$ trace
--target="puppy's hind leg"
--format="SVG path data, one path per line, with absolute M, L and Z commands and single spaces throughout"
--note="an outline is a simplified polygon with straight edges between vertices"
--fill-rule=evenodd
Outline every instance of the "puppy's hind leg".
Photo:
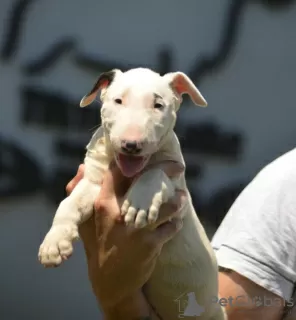
M 84 177 L 77 185 L 71 194 L 61 202 L 58 208 L 51 227 L 39 249 L 39 255 L 38 253 L 39 260 L 43 265 L 48 267 L 60 265 L 63 260 L 67 260 L 71 255 L 73 251 L 72 241 L 79 238 L 78 229 L 79 224 L 88 219 L 92 214 L 95 200 L 100 190 L 100 185 L 93 183 Z

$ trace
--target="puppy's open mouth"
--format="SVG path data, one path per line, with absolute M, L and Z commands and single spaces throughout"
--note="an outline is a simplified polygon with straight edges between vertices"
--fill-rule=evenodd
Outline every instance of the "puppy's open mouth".
M 138 173 L 144 168 L 146 164 L 149 159 L 149 156 L 139 156 L 127 155 L 120 153 L 119 152 L 116 156 L 116 160 L 119 167 L 123 175 L 127 177 L 132 177 L 136 175 Z

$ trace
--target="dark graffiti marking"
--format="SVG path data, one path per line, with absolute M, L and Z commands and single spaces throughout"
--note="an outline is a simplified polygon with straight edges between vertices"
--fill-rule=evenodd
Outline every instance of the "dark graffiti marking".
M 27 63 L 23 68 L 23 71 L 28 75 L 34 75 L 41 74 L 46 71 L 50 68 L 53 67 L 62 56 L 71 50 L 75 50 L 77 47 L 76 43 L 74 39 L 68 38 L 70 39 L 64 39 L 55 44 L 49 49 L 40 58 L 36 59 L 32 62 Z M 129 62 L 124 63 L 116 61 L 111 61 L 107 59 L 103 58 L 91 58 L 88 56 L 78 53 L 75 58 L 75 63 L 86 71 L 90 71 L 92 72 L 97 71 L 98 73 L 116 68 L 123 70 L 125 70 L 138 67 L 139 65 L 128 63 Z M 158 71 L 159 73 L 164 74 L 172 70 L 172 50 L 168 48 L 162 48 L 157 55 L 157 61 L 156 66 L 151 64 L 141 64 L 142 67 L 152 68 Z
M 197 62 L 190 69 L 189 75 L 198 86 L 202 79 L 209 73 L 214 71 L 218 72 L 220 68 L 224 65 L 229 58 L 231 54 L 234 50 L 239 30 L 239 25 L 241 22 L 241 17 L 244 11 L 245 6 L 249 0 L 236 0 L 234 1 L 230 1 L 229 6 L 228 13 L 225 19 L 225 24 L 222 29 L 221 39 L 219 44 L 217 48 L 214 53 L 204 57 L 197 59 Z
M 4 197 L 6 198 L 29 194 L 38 190 L 42 185 L 42 173 L 39 165 L 32 155 L 31 155 L 23 148 L 11 141 L 5 140 L 0 134 L 0 199 Z
M 6 29 L 7 33 L 4 40 L 1 51 L 0 57 L 4 60 L 8 60 L 12 58 L 18 47 L 21 34 L 20 33 L 22 25 L 24 21 L 26 12 L 28 11 L 29 7 L 35 0 L 21 0 L 15 2 L 12 6 L 11 14 L 8 18 L 8 25 Z
M 82 131 L 89 131 L 89 129 L 99 125 L 100 123 L 100 116 L 98 108 L 78 108 L 79 101 L 75 101 L 63 94 L 31 87 L 23 87 L 21 89 L 22 107 L 23 105 L 21 117 L 23 123 L 27 125 L 32 125 L 45 127 L 49 129 L 57 128 L 68 129 L 66 130 L 79 128 Z
M 206 122 L 199 125 L 187 125 L 185 131 L 184 138 L 183 140 L 181 136 L 180 139 L 183 151 L 188 152 L 197 152 L 195 153 L 210 155 L 218 157 L 222 160 L 224 158 L 237 159 L 241 152 L 242 142 L 242 138 L 241 134 L 234 132 L 226 132 L 214 123 L 212 122 Z
M 194 66 L 191 67 L 188 73 L 195 82 L 198 85 L 207 73 L 219 70 L 230 56 L 231 51 L 233 52 L 236 42 L 242 15 L 246 6 L 251 0 L 238 0 L 234 1 L 230 0 L 229 3 L 228 13 L 226 15 L 224 28 L 222 25 L 221 41 L 215 52 L 209 55 L 198 59 Z M 1 59 L 7 59 L 11 57 L 17 48 L 20 37 L 22 23 L 25 17 L 26 11 L 30 8 L 30 4 L 35 0 L 21 0 L 14 3 L 8 21 L 7 32 L 5 40 L 2 47 L 1 54 Z M 60 56 L 70 49 L 77 49 L 76 42 L 73 38 L 61 40 L 51 48 L 40 58 L 33 62 L 29 62 L 23 69 L 29 74 L 39 73 L 52 66 Z M 104 71 L 117 67 L 123 70 L 134 67 L 133 65 L 102 59 L 92 59 L 77 53 L 77 63 L 93 70 Z M 160 73 L 164 73 L 170 71 L 172 66 L 171 59 L 173 55 L 172 50 L 165 48 L 161 48 L 158 58 L 159 64 L 156 68 Z M 259 0 L 260 3 L 270 8 L 282 8 L 292 4 L 295 0 Z M 148 64 L 147 67 L 153 67 Z
M 23 70 L 25 74 L 31 75 L 40 74 L 46 71 L 52 67 L 53 67 L 56 61 L 65 54 L 71 50 L 75 50 L 73 49 L 76 48 L 76 41 L 71 38 L 67 39 L 67 38 L 56 43 L 50 48 L 45 52 L 43 56 L 37 59 L 34 59 L 34 62 L 29 63 L 23 67 Z
M 90 58 L 89 56 L 82 54 L 78 54 L 76 58 L 76 63 L 82 68 L 87 71 L 94 71 L 101 72 L 116 68 L 123 70 L 127 70 L 133 68 L 139 67 L 139 65 L 133 64 L 126 62 L 111 61 L 103 58 Z M 141 63 L 141 67 L 145 67 L 153 69 L 161 74 L 164 74 L 173 70 L 172 68 L 173 50 L 168 47 L 164 47 L 159 50 L 156 59 L 156 64 Z
M 233 53 L 237 42 L 239 32 L 239 28 L 242 21 L 242 17 L 248 3 L 254 2 L 258 2 L 258 1 L 242 0 L 230 0 L 225 19 L 225 23 L 220 30 L 222 30 L 219 44 L 217 48 L 213 53 L 197 59 L 196 63 L 190 68 L 189 75 L 198 87 L 207 74 L 215 72 L 219 72 L 226 63 Z M 259 0 L 259 3 L 261 3 L 270 8 L 276 9 L 286 7 L 295 1 L 293 0 Z
M 62 157 L 66 157 L 79 160 L 82 162 L 84 158 L 85 154 L 85 147 L 88 142 L 88 140 L 78 142 L 76 141 L 68 140 L 63 138 L 59 138 L 56 142 L 54 146 L 54 150 L 57 156 Z
M 258 2 L 266 6 L 267 8 L 275 10 L 282 9 L 286 8 L 285 9 L 295 2 L 295 0 L 258 0 Z
M 59 128 L 60 130 L 79 129 L 87 135 L 79 141 L 75 141 L 59 138 L 54 142 L 53 157 L 57 157 L 57 165 L 53 175 L 46 179 L 42 172 L 42 166 L 25 150 L 12 141 L 8 141 L 0 136 L 0 197 L 16 196 L 33 192 L 41 189 L 46 190 L 49 198 L 52 202 L 59 203 L 65 196 L 65 185 L 75 174 L 78 164 L 82 162 L 85 151 L 85 146 L 91 135 L 89 129 L 99 125 L 99 108 L 78 108 L 79 102 L 62 93 L 43 90 L 35 87 L 25 86 L 20 89 L 22 108 L 21 120 L 24 125 L 31 126 L 40 126 L 49 130 Z M 194 204 L 199 212 L 217 226 L 232 203 L 244 186 L 245 182 L 237 182 L 225 188 L 216 191 L 208 200 L 201 197 L 199 191 L 199 183 L 204 177 L 204 166 L 210 161 L 209 157 L 236 161 L 242 153 L 243 137 L 239 132 L 229 132 L 215 123 L 210 122 L 192 126 L 178 122 L 176 131 L 184 127 L 180 139 L 187 164 L 186 176 L 191 190 Z M 234 52 L 238 37 L 239 28 L 246 6 L 251 0 L 230 0 L 221 34 L 221 38 L 215 52 L 198 58 L 188 73 L 195 83 L 199 85 L 208 74 L 220 71 Z M 138 66 L 122 61 L 114 61 L 98 56 L 92 58 L 81 53 L 76 39 L 72 37 L 67 37 L 59 40 L 38 58 L 25 64 L 21 71 L 28 76 L 42 74 L 55 65 L 63 55 L 70 51 L 74 51 L 74 62 L 86 71 L 102 72 L 116 67 L 124 70 Z M 7 31 L 0 52 L 0 57 L 4 62 L 12 59 L 18 48 L 25 16 L 34 0 L 21 0 L 14 3 L 8 20 Z M 173 70 L 173 59 L 174 53 L 171 48 L 162 46 L 157 54 L 155 63 L 142 65 L 157 70 L 161 75 Z M 273 8 L 292 3 L 292 0 L 282 0 L 274 1 L 261 0 L 260 3 Z M 207 161 L 196 163 L 187 156 L 194 153 L 199 156 L 206 155 Z M 66 160 L 67 165 L 63 164 L 61 160 Z

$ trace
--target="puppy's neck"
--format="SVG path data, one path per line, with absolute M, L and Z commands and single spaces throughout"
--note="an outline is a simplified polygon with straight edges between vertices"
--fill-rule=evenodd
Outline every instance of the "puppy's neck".
M 165 161 L 172 161 L 179 162 L 185 166 L 184 158 L 183 157 L 180 144 L 178 139 L 174 131 L 170 131 L 167 135 L 164 141 L 158 151 L 152 155 L 149 161 L 149 165 L 153 165 Z

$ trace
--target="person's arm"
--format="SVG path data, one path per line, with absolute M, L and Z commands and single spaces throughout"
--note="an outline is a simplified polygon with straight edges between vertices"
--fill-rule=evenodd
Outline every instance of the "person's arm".
M 163 244 L 170 240 L 182 227 L 180 216 L 182 206 L 186 201 L 186 194 L 180 190 L 176 190 L 175 196 L 166 203 L 161 206 L 157 223 L 153 226 L 153 230 L 147 228 L 137 229 L 127 228 L 121 219 L 120 204 L 130 184 L 122 175 L 117 167 L 110 167 L 105 176 L 99 198 L 95 203 L 95 214 L 80 226 L 79 230 L 86 254 L 89 278 L 100 308 L 105 316 L 104 319 L 111 320 L 127 319 L 132 320 L 160 320 L 146 299 L 141 289 L 145 284 L 153 271 L 157 258 L 161 251 Z M 77 176 L 68 184 L 67 189 L 68 194 L 72 191 L 83 175 L 83 166 L 81 166 Z M 180 168 L 177 164 L 172 163 L 165 166 L 167 175 L 180 174 Z
M 280 296 L 276 295 L 236 272 L 230 270 L 226 272 L 222 270 L 219 274 L 219 291 L 220 299 L 226 299 L 219 301 L 223 301 L 228 316 L 228 320 L 281 320 L 283 316 L 284 306 L 284 301 Z
M 294 192 L 296 185 L 296 175 L 291 173 L 287 176 L 281 175 L 274 175 L 269 171 L 257 176 L 238 198 L 233 205 L 222 222 L 213 239 L 212 244 L 216 252 L 218 264 L 222 269 L 219 276 L 219 288 L 220 296 L 228 314 L 229 320 L 282 320 L 284 313 L 288 308 L 293 306 L 294 279 L 296 278 L 296 264 L 295 251 L 296 241 L 295 232 L 296 210 L 296 198 Z
M 105 320 L 116 320 L 120 319 L 139 320 L 161 320 L 155 313 L 149 304 L 141 290 L 130 297 L 125 299 L 115 306 L 111 308 L 105 308 L 101 305 Z

